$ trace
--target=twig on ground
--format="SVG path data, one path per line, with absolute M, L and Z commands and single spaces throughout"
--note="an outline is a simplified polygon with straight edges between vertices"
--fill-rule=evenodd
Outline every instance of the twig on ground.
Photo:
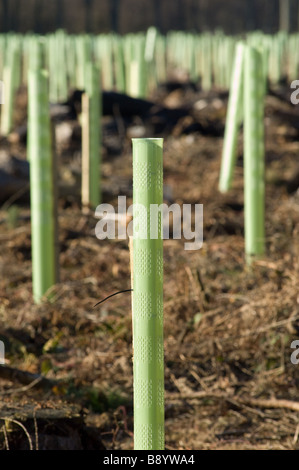
M 31 384 L 19 388 L 6 390 L 2 392 L 0 392 L 0 396 L 16 394 L 22 392 L 28 391 L 41 381 L 42 377 L 38 377 L 30 383 Z
M 7 433 L 5 421 L 4 424 L 2 428 L 3 430 L 4 438 L 5 442 L 6 450 L 9 450 L 9 446 Z
M 19 382 L 31 388 L 33 386 L 37 386 L 40 388 L 52 388 L 53 386 L 58 384 L 58 381 L 48 379 L 38 374 L 35 374 L 8 366 L 4 365 L 0 365 L 0 378 Z M 1 393 L 6 395 L 6 391 Z
M 295 411 L 299 411 L 299 402 L 283 399 L 278 399 L 274 398 L 268 399 L 242 398 L 238 398 L 219 392 L 216 393 L 204 391 L 189 393 L 170 393 L 166 395 L 167 400 L 192 400 L 208 398 L 214 399 L 221 399 L 233 402 L 236 404 L 248 405 L 260 408 L 280 408 L 287 409 Z
M 33 415 L 34 424 L 35 436 L 35 446 L 36 450 L 39 450 L 39 446 L 38 433 L 38 428 L 36 416 L 36 411 L 34 408 Z
M 30 450 L 33 450 L 33 447 L 31 438 L 27 430 L 24 425 L 20 422 L 14 419 L 13 419 L 6 417 L 0 417 L 0 419 L 4 420 L 4 422 L 7 421 L 11 422 L 15 424 L 16 424 L 21 427 L 26 435 L 27 439 L 28 439 L 29 445 Z

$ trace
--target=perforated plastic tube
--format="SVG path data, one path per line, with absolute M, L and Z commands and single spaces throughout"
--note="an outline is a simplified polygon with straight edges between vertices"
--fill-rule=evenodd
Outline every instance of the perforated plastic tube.
M 159 450 L 164 449 L 164 359 L 163 336 L 163 246 L 162 217 L 160 213 L 156 220 L 150 220 L 150 209 L 152 204 L 159 205 L 163 203 L 163 139 L 133 139 L 133 285 L 132 304 L 133 318 L 134 404 L 134 450 Z M 153 232 L 157 233 L 157 238 L 152 238 Z
M 244 107 L 245 111 L 244 118 L 244 198 L 245 220 L 245 249 L 247 261 L 249 264 L 253 256 L 259 256 L 264 253 L 265 247 L 264 208 L 265 201 L 264 162 L 264 94 L 265 88 L 264 81 L 262 55 L 255 47 L 246 46 L 245 55 L 244 96 Z

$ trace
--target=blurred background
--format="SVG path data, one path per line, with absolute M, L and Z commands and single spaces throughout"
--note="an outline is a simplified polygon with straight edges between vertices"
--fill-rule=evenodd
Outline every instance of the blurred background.
M 292 32 L 298 31 L 299 19 L 299 0 L 225 0 L 162 0 L 25 0 L 0 0 L 1 32 L 14 31 L 24 33 L 30 31 L 42 34 L 61 28 L 72 34 L 81 32 L 96 33 L 113 31 L 122 34 L 144 30 L 154 24 L 163 34 L 171 29 L 178 30 L 202 31 L 220 29 L 229 35 L 258 29 L 268 33 L 274 33 L 281 29 Z

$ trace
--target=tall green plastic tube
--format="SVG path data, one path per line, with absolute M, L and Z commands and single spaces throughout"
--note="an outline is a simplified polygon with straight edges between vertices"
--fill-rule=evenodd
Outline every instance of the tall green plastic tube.
M 32 256 L 32 265 L 33 297 L 35 302 L 39 303 L 46 292 L 55 282 L 55 260 L 54 237 L 53 196 L 52 162 L 51 147 L 51 136 L 49 112 L 47 75 L 44 71 L 36 71 L 30 70 L 28 76 L 28 89 L 29 93 L 28 106 L 29 143 L 28 148 L 30 164 L 30 188 L 31 210 Z
M 263 71 L 263 61 L 261 53 L 256 48 L 246 45 L 245 56 L 244 85 L 244 196 L 245 222 L 245 249 L 247 261 L 249 265 L 253 257 L 263 255 L 265 250 L 264 203 L 265 205 L 264 156 L 264 93 L 265 89 Z
M 164 358 L 163 335 L 163 247 L 162 220 L 161 215 L 150 221 L 151 205 L 160 205 L 163 201 L 163 139 L 159 138 L 146 139 L 133 139 L 133 280 L 132 309 L 133 313 L 134 385 L 134 450 L 159 450 L 164 449 Z M 150 236 L 156 233 L 156 238 Z
M 3 74 L 4 90 L 4 94 L 5 98 L 4 102 L 2 106 L 1 115 L 1 122 L 0 131 L 1 135 L 6 136 L 9 134 L 12 128 L 13 120 L 13 110 L 16 85 L 15 81 L 17 73 L 17 63 L 19 56 L 17 48 L 13 39 L 14 38 L 10 39 L 9 49 L 7 55 L 7 60 L 4 66 Z
M 94 208 L 101 203 L 100 177 L 101 161 L 101 125 L 100 121 L 101 111 L 101 99 L 99 79 L 99 68 L 91 62 L 86 65 L 86 91 L 89 97 L 89 156 L 90 160 L 89 165 L 90 172 L 89 177 L 90 186 L 89 189 L 90 205 Z
M 219 190 L 224 193 L 228 191 L 231 187 L 237 152 L 237 137 L 243 115 L 243 67 L 244 47 L 243 43 L 239 43 L 236 49 L 234 67 L 231 81 L 228 105 L 225 129 L 220 176 L 219 185 Z
M 113 36 L 114 63 L 115 70 L 115 74 L 116 90 L 121 93 L 124 93 L 126 88 L 125 79 L 124 55 L 123 46 L 123 40 L 118 36 Z

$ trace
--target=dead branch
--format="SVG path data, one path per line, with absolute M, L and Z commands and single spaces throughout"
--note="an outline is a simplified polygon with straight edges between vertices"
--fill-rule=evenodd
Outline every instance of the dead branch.
M 34 374 L 29 372 L 14 368 L 4 365 L 0 365 L 0 378 L 8 380 L 15 382 L 16 381 L 22 384 L 30 386 L 30 389 L 33 385 L 39 388 L 51 388 L 59 383 L 55 380 L 51 380 L 38 374 Z
M 287 409 L 295 411 L 299 411 L 299 402 L 283 399 L 278 399 L 274 398 L 268 399 L 241 398 L 229 395 L 219 392 L 215 393 L 206 391 L 199 391 L 201 392 L 187 393 L 172 393 L 166 394 L 166 400 L 172 401 L 183 400 L 198 400 L 206 398 L 218 399 L 227 400 L 229 401 L 233 399 L 235 404 L 248 405 L 260 408 L 277 408 Z

